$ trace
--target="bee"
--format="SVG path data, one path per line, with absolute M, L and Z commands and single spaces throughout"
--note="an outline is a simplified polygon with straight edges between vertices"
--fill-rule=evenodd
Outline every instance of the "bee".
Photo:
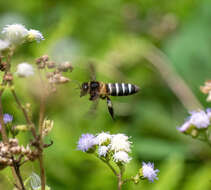
M 92 80 L 91 81 L 82 83 L 80 97 L 84 96 L 88 94 L 90 95 L 89 101 L 96 101 L 100 99 L 105 99 L 107 100 L 107 104 L 108 110 L 112 118 L 113 119 L 114 119 L 114 115 L 113 106 L 110 98 L 108 97 L 111 96 L 126 96 L 131 95 L 137 93 L 140 89 L 137 85 L 124 83 L 106 83 L 98 81 L 97 82 L 95 78 L 93 74 L 92 76 Z M 91 66 L 92 73 L 94 73 L 94 70 L 93 65 L 89 65 Z

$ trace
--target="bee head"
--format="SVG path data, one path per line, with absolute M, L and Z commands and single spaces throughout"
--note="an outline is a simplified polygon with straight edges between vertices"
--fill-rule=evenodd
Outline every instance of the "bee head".
M 80 97 L 84 96 L 88 93 L 89 89 L 89 86 L 88 82 L 84 82 L 81 87 L 81 92 Z

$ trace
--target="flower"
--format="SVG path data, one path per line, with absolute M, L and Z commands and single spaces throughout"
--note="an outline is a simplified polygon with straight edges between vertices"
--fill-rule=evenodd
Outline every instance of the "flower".
M 180 132 L 186 132 L 189 128 L 191 125 L 192 124 L 188 121 L 186 121 L 182 126 L 177 128 Z
M 5 124 L 11 122 L 12 122 L 13 118 L 13 116 L 9 114 L 4 114 L 4 115 L 3 119 Z
M 201 110 L 200 111 L 196 111 L 190 112 L 191 114 L 191 118 L 190 116 L 189 122 L 195 126 L 197 126 L 195 127 L 199 129 L 203 128 L 207 128 L 210 124 L 210 121 L 208 116 L 205 111 Z
M 143 177 L 148 179 L 149 181 L 153 182 L 155 178 L 157 180 L 158 180 L 157 176 L 157 172 L 159 172 L 159 171 L 158 169 L 154 170 L 154 164 L 149 162 L 148 163 L 147 165 L 144 161 L 142 164 L 142 171 Z
M 38 43 L 42 40 L 44 40 L 44 38 L 41 32 L 37 30 L 31 29 L 28 31 L 28 40 L 30 41 L 34 41 L 35 39 Z
M 127 139 L 129 139 L 128 136 L 127 136 L 123 134 L 115 134 L 117 135 L 112 135 L 110 146 L 110 149 L 116 152 L 118 151 L 122 151 L 129 152 L 131 151 L 130 146 L 131 142 Z
M 3 51 L 9 48 L 10 43 L 8 41 L 2 40 L 0 38 L 0 51 Z
M 105 157 L 107 153 L 109 148 L 106 146 L 99 146 L 98 150 L 98 154 L 101 158 L 101 156 Z
M 9 114 L 8 115 L 7 113 L 3 115 L 3 119 L 4 123 L 5 124 L 9 123 L 13 121 L 13 116 Z M 1 123 L 0 125 L 0 131 L 1 129 Z
M 83 152 L 87 152 L 88 151 L 94 147 L 95 144 L 96 146 L 96 141 L 94 135 L 90 134 L 82 134 L 81 138 L 79 139 L 77 149 L 83 151 Z
M 99 134 L 98 134 L 96 138 L 97 143 L 100 145 L 105 144 L 110 142 L 112 135 L 111 135 L 108 133 L 103 132 Z
M 19 24 L 10 24 L 12 25 L 7 25 L 3 28 L 2 33 L 3 34 L 4 34 L 6 39 L 10 42 L 14 44 L 19 44 L 23 43 L 26 38 L 28 34 L 28 30 L 23 25 Z
M 17 66 L 17 69 L 16 74 L 20 77 L 26 77 L 30 76 L 34 74 L 34 70 L 32 66 L 29 64 L 25 62 L 22 63 Z
M 132 158 L 129 157 L 128 153 L 127 153 L 124 151 L 117 151 L 119 152 L 115 152 L 113 156 L 114 163 L 115 162 L 129 163 Z

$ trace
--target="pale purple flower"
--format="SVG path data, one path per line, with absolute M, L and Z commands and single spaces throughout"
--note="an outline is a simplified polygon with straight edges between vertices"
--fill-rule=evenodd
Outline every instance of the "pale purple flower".
M 210 121 L 208 116 L 205 111 L 201 110 L 199 111 L 194 111 L 189 113 L 191 113 L 190 120 L 189 120 L 191 124 L 194 124 L 192 125 L 197 126 L 195 127 L 199 129 L 203 128 L 207 128 L 210 124 Z
M 189 120 L 185 122 L 182 126 L 177 128 L 180 132 L 184 132 L 188 130 L 191 125 L 190 121 Z
M 12 122 L 13 118 L 13 116 L 9 114 L 4 114 L 3 117 L 4 124 L 6 124 Z M 1 128 L 1 123 L 0 125 L 0 130 Z
M 211 109 L 207 109 L 206 112 L 202 110 L 189 112 L 191 114 L 183 125 L 177 129 L 181 132 L 184 132 L 188 130 L 191 125 L 199 129 L 203 129 L 208 127 L 210 124 L 211 113 Z
M 9 114 L 4 114 L 3 119 L 5 124 L 11 122 L 12 122 L 13 118 L 13 116 Z
M 207 115 L 209 118 L 210 120 L 211 118 L 211 108 L 207 108 L 206 111 Z
M 159 172 L 159 171 L 158 169 L 154 169 L 154 164 L 149 162 L 147 163 L 143 162 L 142 165 L 142 171 L 143 177 L 148 179 L 149 181 L 153 182 L 155 178 L 157 180 L 158 180 L 157 176 L 157 172 Z
M 96 144 L 95 136 L 91 134 L 82 134 L 81 138 L 79 139 L 77 149 L 82 151 L 85 152 L 86 152 L 92 148 L 93 148 L 94 144 L 95 146 Z

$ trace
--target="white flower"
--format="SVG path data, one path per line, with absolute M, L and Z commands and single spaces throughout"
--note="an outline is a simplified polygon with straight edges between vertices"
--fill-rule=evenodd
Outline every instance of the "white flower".
M 101 156 L 105 157 L 108 151 L 108 147 L 106 146 L 99 146 L 98 150 L 98 154 L 101 158 Z
M 35 39 L 38 43 L 42 40 L 44 40 L 44 38 L 41 32 L 37 30 L 31 29 L 28 31 L 28 37 L 29 41 L 34 41 Z
M 28 30 L 23 25 L 19 24 L 10 24 L 12 25 L 7 25 L 3 28 L 2 33 L 3 34 L 4 34 L 6 39 L 10 42 L 14 44 L 19 44 L 23 43 L 26 38 L 28 34 Z
M 119 152 L 115 152 L 113 156 L 114 163 L 115 162 L 129 163 L 132 158 L 129 157 L 128 153 L 127 153 L 123 151 L 117 151 Z
M 103 132 L 99 134 L 98 134 L 96 138 L 97 144 L 101 145 L 105 143 L 109 143 L 111 139 L 111 137 L 113 136 L 108 133 Z
M 0 51 L 2 51 L 8 49 L 10 44 L 8 41 L 2 40 L 0 38 Z
M 121 151 L 129 152 L 131 151 L 130 147 L 131 143 L 128 139 L 129 139 L 128 136 L 127 136 L 123 134 L 115 134 L 117 135 L 112 135 L 110 146 L 111 150 L 116 151 L 114 152 Z
M 158 180 L 157 176 L 157 172 L 159 172 L 159 171 L 157 168 L 155 171 L 154 166 L 154 164 L 149 162 L 147 165 L 144 161 L 142 164 L 142 171 L 143 177 L 148 179 L 149 181 L 153 182 L 155 178 L 157 180 Z
M 210 121 L 208 115 L 204 112 L 206 111 L 200 110 L 202 111 L 191 112 L 190 123 L 194 125 L 195 126 L 197 126 L 195 127 L 199 129 L 202 128 L 207 128 L 208 126 L 209 124 L 210 126 Z
M 24 62 L 24 63 L 19 64 L 17 67 L 17 69 L 16 74 L 20 77 L 26 77 L 30 76 L 34 74 L 34 70 L 32 66 L 29 64 Z

